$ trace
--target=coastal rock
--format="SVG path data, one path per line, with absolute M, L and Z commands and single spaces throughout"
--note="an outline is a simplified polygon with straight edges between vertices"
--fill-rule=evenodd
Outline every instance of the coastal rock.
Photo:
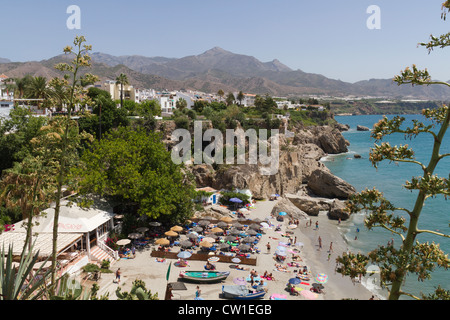
M 319 126 L 315 127 L 311 127 L 306 130 L 300 130 L 295 133 L 293 144 L 299 145 L 307 143 L 315 144 L 321 148 L 325 153 L 331 154 L 335 154 L 348 152 L 348 141 L 346 140 L 338 129 L 327 126 Z
M 271 214 L 272 216 L 276 216 L 281 212 L 286 212 L 290 218 L 302 220 L 302 219 L 306 219 L 308 217 L 307 213 L 304 212 L 291 202 L 288 198 L 284 197 L 280 199 L 279 199 L 277 203 L 272 210 Z
M 327 211 L 331 208 L 328 199 L 318 198 L 307 196 L 298 196 L 300 195 L 286 194 L 286 198 L 299 209 L 305 213 L 310 216 L 318 216 L 320 211 Z
M 358 154 L 355 154 L 354 157 L 355 159 L 359 159 L 363 157 L 362 156 Z
M 350 128 L 351 127 L 347 124 L 343 124 L 337 123 L 334 126 L 341 132 L 348 131 Z
M 327 169 L 317 169 L 309 176 L 308 181 L 308 188 L 316 195 L 329 198 L 347 199 L 356 192 L 355 188 L 351 185 L 342 179 L 334 175 Z
M 329 210 L 328 215 L 329 219 L 335 220 L 339 220 L 340 219 L 343 221 L 349 219 L 350 215 L 345 210 L 346 206 L 346 202 L 342 201 L 335 199 L 332 203 Z
M 357 131 L 369 131 L 371 130 L 367 127 L 360 125 L 357 126 Z
M 207 164 L 202 164 L 200 165 L 194 165 L 190 170 L 194 176 L 196 183 L 197 187 L 205 187 L 213 185 L 215 171 L 211 165 Z
M 254 198 L 258 199 L 267 198 L 272 194 L 277 193 L 282 195 L 286 193 L 296 193 L 314 170 L 326 167 L 319 161 L 325 154 L 317 145 L 311 144 L 307 144 L 298 146 L 290 145 L 285 151 L 280 150 L 280 154 L 277 171 L 273 174 L 267 175 L 262 174 L 261 167 L 257 165 L 246 164 L 231 166 L 226 166 L 216 171 L 216 173 L 212 187 L 216 189 L 250 189 Z

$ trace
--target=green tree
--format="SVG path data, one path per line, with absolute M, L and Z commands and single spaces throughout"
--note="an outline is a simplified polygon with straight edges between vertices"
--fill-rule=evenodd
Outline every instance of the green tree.
M 32 99 L 40 100 L 44 100 L 50 97 L 50 92 L 48 87 L 47 80 L 45 77 L 39 76 L 37 77 L 33 77 L 30 82 L 29 82 L 25 88 L 25 94 L 27 98 Z M 42 104 L 43 103 L 39 101 L 36 105 L 41 106 Z
M 240 107 L 242 105 L 242 101 L 245 97 L 244 93 L 241 91 L 240 91 L 237 96 L 238 97 L 236 97 L 239 102 Z
M 181 98 L 176 102 L 176 108 L 180 110 L 182 110 L 186 108 L 187 108 L 187 101 L 185 99 Z
M 123 108 L 124 102 L 124 97 L 123 92 L 124 86 L 129 84 L 129 81 L 127 75 L 123 73 L 120 74 L 120 75 L 116 77 L 116 84 L 120 84 L 121 89 L 120 90 L 120 96 L 121 104 L 121 108 Z
M 221 89 L 219 89 L 218 93 L 217 93 L 220 98 L 220 100 L 222 100 L 225 94 L 223 90 Z
M 434 124 L 426 125 L 414 119 L 411 127 L 404 127 L 405 117 L 394 117 L 391 121 L 385 117 L 376 124 L 372 132 L 372 136 L 377 142 L 394 133 L 401 133 L 410 139 L 423 134 L 430 134 L 434 141 L 429 163 L 425 164 L 416 160 L 414 152 L 408 145 L 392 146 L 386 142 L 377 145 L 371 150 L 370 159 L 373 166 L 377 167 L 378 163 L 385 160 L 413 164 L 419 166 L 423 173 L 422 177 L 414 177 L 404 185 L 406 189 L 418 192 L 412 208 L 399 208 L 391 202 L 379 191 L 375 189 L 367 189 L 355 195 L 348 204 L 347 210 L 352 214 L 366 209 L 369 213 L 364 225 L 370 230 L 376 227 L 380 227 L 385 229 L 401 238 L 401 244 L 399 248 L 394 247 L 392 243 L 387 246 L 380 246 L 366 255 L 345 254 L 337 259 L 339 265 L 337 272 L 353 277 L 367 274 L 367 264 L 372 263 L 380 267 L 380 275 L 381 285 L 389 290 L 389 300 L 397 300 L 403 295 L 418 299 L 418 297 L 402 290 L 407 274 L 415 273 L 419 282 L 430 278 L 435 267 L 449 268 L 449 258 L 440 248 L 439 244 L 433 243 L 420 243 L 417 238 L 425 233 L 448 239 L 450 235 L 438 231 L 419 229 L 419 221 L 426 200 L 441 195 L 448 197 L 450 193 L 450 179 L 438 177 L 434 173 L 439 162 L 450 154 L 441 154 L 440 152 L 444 137 L 449 127 L 450 121 L 450 109 L 447 105 L 439 108 L 423 110 L 422 114 Z M 430 85 L 439 84 L 450 87 L 449 83 L 432 80 L 427 70 L 419 70 L 414 64 L 411 69 L 407 68 L 393 80 L 399 85 L 405 84 L 418 85 Z M 431 51 L 436 47 L 443 48 L 450 45 L 450 32 L 440 37 L 431 36 L 431 42 L 419 44 Z M 439 286 L 434 293 L 428 296 L 422 295 L 423 299 L 450 299 L 450 292 L 443 289 Z M 443 18 L 450 8 L 450 0 L 443 4 Z M 400 215 L 394 214 L 398 212 L 405 213 L 409 220 Z
M 126 204 L 138 204 L 138 214 L 169 221 L 184 221 L 184 219 L 191 216 L 193 205 L 192 201 L 194 189 L 193 185 L 188 181 L 182 172 L 180 166 L 174 164 L 171 159 L 171 154 L 166 149 L 161 140 L 160 134 L 153 132 L 147 132 L 141 128 L 122 127 L 109 133 L 100 141 L 95 141 L 90 148 L 84 154 L 82 158 L 84 165 L 76 170 L 76 176 L 80 177 L 81 194 L 95 193 L 104 196 L 112 196 Z
M 227 96 L 226 101 L 227 106 L 229 106 L 233 104 L 236 99 L 233 93 L 230 92 Z

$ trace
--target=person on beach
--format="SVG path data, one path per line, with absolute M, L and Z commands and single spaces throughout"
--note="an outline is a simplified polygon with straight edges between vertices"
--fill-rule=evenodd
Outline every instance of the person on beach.
M 329 252 L 333 252 L 333 247 L 332 249 L 333 242 L 331 242 L 330 245 Z
M 316 221 L 315 226 L 315 230 L 318 230 L 319 229 L 319 225 L 318 221 Z
M 320 236 L 319 236 L 318 240 L 319 244 L 319 250 L 322 249 L 322 240 Z
M 117 283 L 120 283 L 121 271 L 119 267 L 118 270 L 117 270 L 115 275 L 116 277 L 116 279 L 115 279 Z
M 201 295 L 201 291 L 198 285 L 196 288 L 195 296 L 195 300 L 202 300 L 204 299 L 200 297 Z
M 267 252 L 270 253 L 271 247 L 269 241 L 266 246 L 267 248 Z

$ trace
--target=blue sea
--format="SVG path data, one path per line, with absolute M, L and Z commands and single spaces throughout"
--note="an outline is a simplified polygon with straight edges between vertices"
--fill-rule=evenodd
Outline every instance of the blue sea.
M 362 125 L 370 128 L 381 119 L 383 115 L 369 115 L 365 116 L 336 116 L 336 120 L 340 123 L 350 125 L 350 130 L 342 134 L 350 142 L 349 153 L 328 156 L 321 160 L 333 173 L 353 185 L 359 191 L 375 187 L 384 193 L 386 197 L 398 207 L 413 209 L 416 193 L 403 188 L 404 183 L 411 180 L 413 176 L 421 176 L 422 172 L 418 165 L 406 163 L 391 163 L 386 160 L 379 164 L 378 169 L 373 168 L 369 160 L 369 153 L 375 142 L 370 135 L 370 131 L 356 131 L 357 125 Z M 365 214 L 361 213 L 352 216 L 340 229 L 351 251 L 366 253 L 380 245 L 384 245 L 393 238 L 395 247 L 401 242 L 401 238 L 384 229 L 378 228 L 369 231 L 365 228 L 364 223 Z M 419 229 L 437 230 L 445 234 L 450 234 L 450 197 L 447 201 L 443 196 L 427 199 L 420 218 Z M 403 290 L 419 297 L 421 292 L 425 294 L 432 292 L 439 285 L 446 290 L 450 290 L 450 272 L 436 267 L 431 279 L 423 282 L 417 281 L 417 277 L 413 273 L 405 282 Z M 433 140 L 431 134 L 423 134 L 410 140 L 402 134 L 395 134 L 383 139 L 393 145 L 408 144 L 416 153 L 416 159 L 428 165 L 433 144 Z M 450 239 L 428 234 L 421 234 L 416 239 L 420 242 L 432 242 L 439 243 L 442 250 L 446 253 L 450 253 Z M 449 177 L 450 167 L 450 156 L 441 160 L 434 174 L 444 177 Z M 432 123 L 421 115 L 406 115 L 405 125 L 412 125 L 411 120 L 417 119 L 427 123 Z M 450 152 L 450 129 L 441 148 L 441 154 Z M 362 155 L 361 159 L 354 158 L 354 154 Z

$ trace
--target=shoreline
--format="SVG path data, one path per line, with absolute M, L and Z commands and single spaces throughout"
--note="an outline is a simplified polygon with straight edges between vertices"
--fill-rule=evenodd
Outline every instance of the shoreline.
M 329 277 L 328 283 L 324 284 L 325 293 L 317 295 L 317 300 L 333 300 L 350 299 L 369 300 L 373 294 L 360 283 L 354 283 L 348 278 L 334 273 L 336 255 L 348 249 L 345 242 L 333 221 L 329 221 L 325 213 L 315 217 L 310 217 L 313 222 L 313 226 L 305 227 L 307 219 L 302 219 L 299 226 L 293 230 L 293 235 L 297 237 L 297 242 L 303 242 L 303 248 L 295 247 L 301 250 L 299 255 L 302 259 L 301 265 L 307 265 L 313 277 L 318 273 L 326 273 Z M 169 278 L 169 282 L 176 282 L 180 271 L 187 270 L 203 270 L 204 261 L 188 261 L 189 266 L 181 269 L 173 264 L 177 260 L 169 259 L 162 263 L 150 256 L 151 248 L 146 248 L 141 251 L 136 251 L 135 259 L 121 259 L 110 266 L 113 273 L 103 274 L 97 284 L 100 286 L 99 295 L 109 293 L 109 300 L 117 300 L 115 290 L 120 287 L 122 292 L 131 290 L 132 282 L 138 279 L 144 281 L 147 289 L 153 293 L 158 293 L 158 299 L 164 299 L 166 286 L 166 275 L 170 262 L 172 262 Z M 257 266 L 248 266 L 248 271 L 232 269 L 229 263 L 216 262 L 217 271 L 230 271 L 229 277 L 221 283 L 207 284 L 200 284 L 183 282 L 187 290 L 174 290 L 174 300 L 194 300 L 196 287 L 200 286 L 204 300 L 225 300 L 220 296 L 222 285 L 234 285 L 233 281 L 236 277 L 245 278 L 249 276 L 250 270 L 255 269 L 260 275 L 267 271 L 273 274 L 275 281 L 266 281 L 267 293 L 263 300 L 268 300 L 272 294 L 279 294 L 286 295 L 286 300 L 306 300 L 302 295 L 292 296 L 285 290 L 289 279 L 296 275 L 292 271 L 299 268 L 289 267 L 287 272 L 278 271 L 275 267 L 274 253 L 279 241 L 287 241 L 273 227 L 266 230 L 257 246 L 261 252 L 255 255 L 257 259 Z M 258 201 L 255 206 L 247 216 L 251 219 L 259 218 L 263 220 L 270 216 L 271 211 L 278 201 L 266 201 Z M 282 224 L 282 234 L 287 230 L 288 219 L 281 223 L 271 217 L 270 222 L 274 225 Z M 114 282 L 115 277 L 114 273 L 119 267 L 123 271 L 120 284 Z M 333 241 L 333 252 L 330 261 L 327 260 L 330 241 Z M 323 246 L 322 250 L 318 250 L 317 236 L 321 235 Z M 315 220 L 319 221 L 319 230 L 314 230 Z M 267 252 L 266 245 L 269 241 L 271 245 L 271 251 Z M 305 286 L 304 290 L 309 290 L 310 286 Z M 310 284 L 315 282 L 311 277 Z M 290 253 L 286 261 L 290 261 Z

